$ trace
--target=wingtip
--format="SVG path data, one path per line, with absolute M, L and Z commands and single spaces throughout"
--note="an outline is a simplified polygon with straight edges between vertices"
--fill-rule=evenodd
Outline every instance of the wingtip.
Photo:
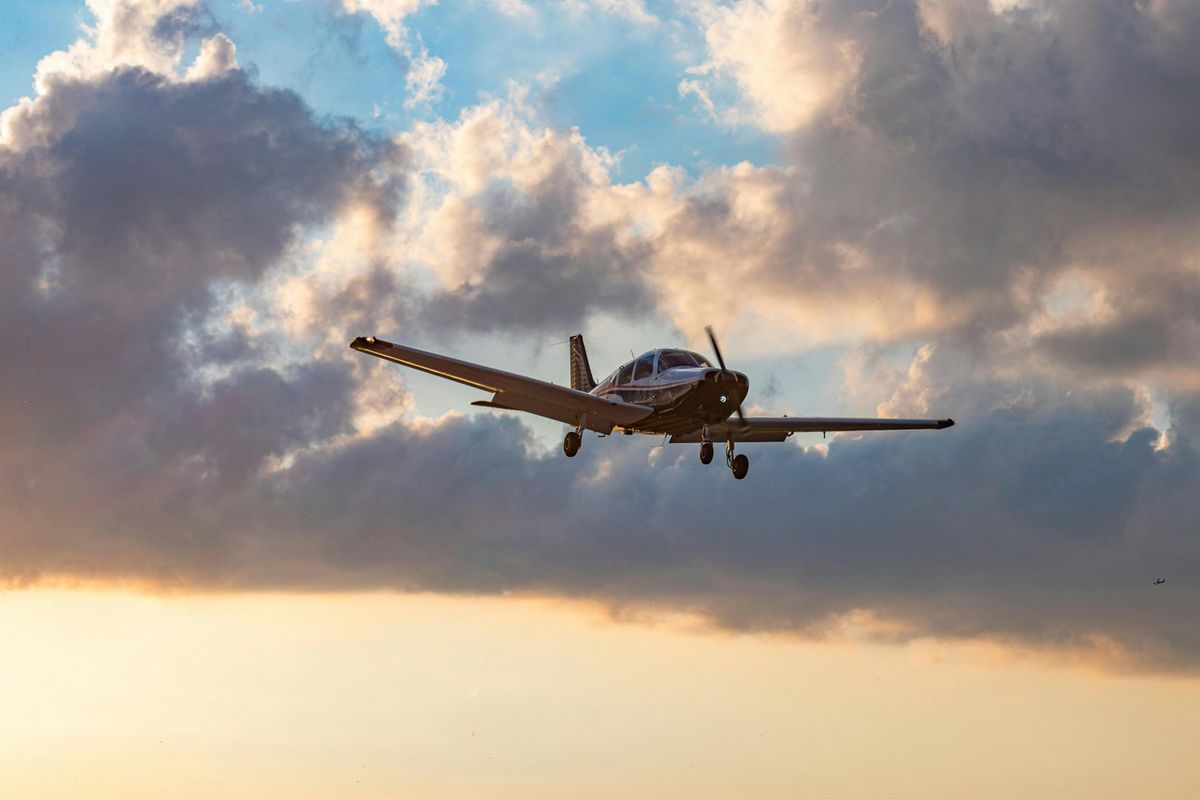
M 365 337 L 361 336 L 357 337 L 349 344 L 350 348 L 356 350 L 363 349 L 368 346 L 376 344 L 378 341 L 374 335 Z
M 938 425 L 938 429 L 943 429 L 947 428 L 952 427 L 957 423 L 952 419 L 948 418 L 943 420 L 939 420 Z

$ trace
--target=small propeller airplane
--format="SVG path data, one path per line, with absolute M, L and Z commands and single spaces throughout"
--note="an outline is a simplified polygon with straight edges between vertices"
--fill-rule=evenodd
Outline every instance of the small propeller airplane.
M 820 432 L 943 429 L 955 425 L 953 419 L 914 419 L 798 417 L 746 417 L 741 407 L 750 387 L 746 375 L 727 368 L 711 326 L 707 331 L 719 367 L 714 367 L 704 356 L 687 350 L 669 348 L 650 351 L 620 367 L 598 384 L 593 378 L 582 335 L 570 336 L 570 388 L 564 386 L 385 341 L 373 336 L 354 338 L 351 349 L 493 393 L 492 399 L 475 401 L 472 405 L 496 409 L 522 411 L 566 423 L 575 427 L 564 437 L 563 450 L 568 458 L 578 454 L 585 429 L 607 435 L 618 429 L 627 436 L 636 433 L 669 436 L 672 443 L 700 443 L 700 462 L 710 464 L 715 441 L 726 441 L 726 462 L 736 480 L 747 477 L 750 459 L 744 454 L 735 454 L 735 442 L 780 442 L 797 432 Z
M 1153 585 L 1159 585 L 1167 583 L 1166 578 L 1160 577 L 1153 580 Z

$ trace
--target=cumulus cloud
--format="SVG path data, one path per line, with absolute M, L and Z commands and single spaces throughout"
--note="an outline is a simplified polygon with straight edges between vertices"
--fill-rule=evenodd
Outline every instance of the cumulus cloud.
M 590 312 L 607 311 L 628 316 L 647 312 L 652 306 L 652 293 L 642 280 L 648 243 L 612 216 L 612 204 L 622 205 L 620 188 L 610 182 L 613 158 L 606 150 L 589 147 L 578 130 L 558 131 L 537 124 L 525 102 L 523 89 L 515 88 L 512 98 L 492 100 L 465 110 L 456 122 L 420 123 L 402 138 L 413 157 L 414 178 L 410 209 L 404 225 L 408 255 L 436 275 L 440 284 L 425 308 L 430 322 L 440 327 L 481 330 L 544 330 L 559 333 L 579 330 Z
M 464 592 L 545 592 L 597 600 L 622 613 L 648 608 L 694 611 L 720 626 L 826 636 L 852 624 L 882 638 L 969 637 L 1088 650 L 1132 668 L 1196 670 L 1200 413 L 1189 344 L 1196 331 L 1196 110 L 1180 101 L 1196 88 L 1196 19 L 1183 4 L 1100 3 L 1050 9 L 962 3 L 963 14 L 936 19 L 925 4 L 749 4 L 739 19 L 710 9 L 711 66 L 692 80 L 728 79 L 747 93 L 745 114 L 784 137 L 785 164 L 717 167 L 695 178 L 666 165 L 634 184 L 613 183 L 614 156 L 573 131 L 545 127 L 519 91 L 387 139 L 312 113 L 295 94 L 261 87 L 236 66 L 234 46 L 194 4 L 127 2 L 97 5 L 97 22 L 76 45 L 39 67 L 38 95 L 5 112 L 0 155 L 0 365 L 0 576 L 12 582 L 67 575 L 216 589 L 362 587 Z M 595 313 L 668 318 L 686 330 L 710 321 L 758 327 L 759 346 L 794 355 L 799 337 L 861 341 L 845 359 L 846 397 L 856 408 L 898 415 L 954 414 L 961 424 L 947 432 L 834 437 L 825 447 L 761 446 L 747 482 L 699 465 L 694 449 L 591 439 L 568 468 L 512 416 L 413 418 L 401 370 L 345 351 L 350 334 L 415 328 L 523 335 L 578 329 Z M 792 60 L 781 37 L 750 67 L 738 61 L 763 13 L 837 47 Z M 1125 93 L 1135 93 L 1140 120 L 1123 118 Z M 1150 590 L 1149 578 L 1170 571 L 1169 592 Z M 773 58 L 786 85 L 768 97 Z
M 218 76 L 233 69 L 237 68 L 236 47 L 230 39 L 221 32 L 202 42 L 199 53 L 185 75 L 187 80 L 203 80 Z
M 736 260 L 737 294 L 744 304 L 775 309 L 773 331 L 798 323 L 814 341 L 839 336 L 839 318 L 881 340 L 926 336 L 1029 335 L 1035 317 L 1044 355 L 1070 365 L 1105 350 L 1114 330 L 1125 343 L 1126 365 L 1174 386 L 1191 386 L 1183 356 L 1196 342 L 1197 227 L 1200 166 L 1196 104 L 1188 100 L 1200 87 L 1194 53 L 1200 44 L 1200 24 L 1184 4 L 1091 3 L 1070 5 L 961 3 L 820 4 L 779 0 L 747 0 L 727 6 L 700 6 L 710 59 L 698 68 L 703 96 L 712 100 L 724 79 L 737 87 L 730 114 L 784 136 L 790 159 L 784 167 L 744 167 L 706 176 L 687 194 L 663 231 L 658 280 L 679 287 L 678 307 L 704 310 L 712 287 L 686 279 L 697 256 L 713 263 Z M 1060 317 L 1046 303 L 1053 286 L 1072 272 L 1089 276 L 1089 304 L 1106 307 L 1093 327 Z M 737 241 L 755 235 L 755 248 L 737 253 Z
M 735 124 L 753 118 L 771 131 L 789 131 L 806 124 L 841 101 L 847 87 L 856 79 L 861 58 L 856 40 L 825 24 L 830 13 L 819 3 L 788 0 L 747 0 L 733 4 L 703 3 L 696 10 L 704 29 L 708 60 L 688 71 L 696 77 L 681 81 L 680 93 L 696 95 L 716 119 Z M 742 92 L 746 108 L 735 105 L 720 109 L 713 98 L 723 79 L 732 80 Z
M 254 286 L 296 246 L 301 230 L 326 224 L 345 207 L 366 204 L 386 209 L 397 196 L 396 178 L 379 175 L 401 157 L 397 146 L 346 124 L 319 121 L 295 94 L 257 87 L 243 71 L 228 68 L 182 78 L 169 60 L 163 73 L 121 63 L 106 71 L 49 73 L 42 93 L 5 113 L 8 137 L 0 148 L 0 232 L 6 244 L 0 276 L 0 337 L 5 349 L 0 423 L 5 431 L 4 466 L 7 521 L 47 512 L 34 498 L 64 481 L 78 483 L 84 494 L 97 486 L 76 473 L 84 469 L 130 504 L 172 481 L 166 462 L 195 445 L 191 432 L 206 430 L 202 450 L 175 463 L 196 478 L 223 473 L 227 481 L 249 463 L 342 429 L 350 383 L 345 365 L 293 363 L 285 349 L 252 339 L 243 327 L 202 325 L 223 299 Z M 81 526 L 95 500 L 64 498 L 64 510 Z M 4 541 L 7 564 L 20 563 L 20 536 Z M 290 407 L 296 420 L 273 419 L 271 408 Z M 39 537 L 63 521 L 40 516 Z M 135 9 L 116 9 L 113 18 L 138 18 Z M 177 6 L 158 19 L 179 23 Z

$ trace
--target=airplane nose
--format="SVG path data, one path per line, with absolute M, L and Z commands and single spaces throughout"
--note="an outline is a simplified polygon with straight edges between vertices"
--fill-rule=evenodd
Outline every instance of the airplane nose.
M 712 369 L 706 376 L 706 380 L 713 384 L 713 395 L 719 405 L 731 411 L 739 406 L 748 392 L 749 384 L 747 376 L 742 373 L 729 370 Z
M 740 406 L 748 393 L 749 387 L 749 382 L 748 378 L 745 374 L 738 372 L 734 372 L 735 382 L 734 393 L 736 397 L 735 406 Z

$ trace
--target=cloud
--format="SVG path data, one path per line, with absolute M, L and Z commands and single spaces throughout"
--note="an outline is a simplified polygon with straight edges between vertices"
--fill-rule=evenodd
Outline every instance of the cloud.
M 368 13 L 378 22 L 386 34 L 389 45 L 398 50 L 407 51 L 407 42 L 408 32 L 405 20 L 425 6 L 434 5 L 437 0 L 342 0 L 342 7 L 347 14 Z
M 621 188 L 612 186 L 609 173 L 615 159 L 605 150 L 589 147 L 578 130 L 558 131 L 538 126 L 526 104 L 523 90 L 515 88 L 512 98 L 491 100 L 464 111 L 456 122 L 420 123 L 402 139 L 413 155 L 415 180 L 405 227 L 409 257 L 437 276 L 440 285 L 428 299 L 425 311 L 429 322 L 440 329 L 552 331 L 557 334 L 579 330 L 591 312 L 606 311 L 629 317 L 647 312 L 653 305 L 653 294 L 642 279 L 648 248 L 643 238 L 629 233 L 612 214 L 622 214 Z
M 523 0 L 489 0 L 489 5 L 497 11 L 505 16 L 515 19 L 527 19 L 531 17 L 536 13 L 531 5 Z
M 404 106 L 411 108 L 432 102 L 440 96 L 441 92 L 440 82 L 446 72 L 446 65 L 443 60 L 432 56 L 422 47 L 411 62 L 406 82 L 410 95 Z
M 223 34 L 219 33 L 204 41 L 194 63 L 189 68 L 185 77 L 189 80 L 203 80 L 218 76 L 233 69 L 237 68 L 236 48 L 232 41 Z
M 1200 566 L 1194 520 L 1200 476 L 1200 402 L 1188 353 L 1195 332 L 1196 178 L 1191 107 L 1170 113 L 1195 85 L 1194 17 L 1185 6 L 1096 4 L 1054 10 L 964 5 L 964 16 L 934 21 L 925 6 L 894 1 L 881 9 L 758 3 L 744 20 L 715 13 L 708 24 L 749 24 L 768 11 L 849 48 L 855 62 L 789 61 L 781 38 L 748 76 L 783 58 L 785 82 L 832 70 L 820 103 L 796 106 L 794 86 L 746 105 L 782 133 L 785 164 L 715 167 L 696 177 L 664 164 L 640 182 L 613 183 L 614 156 L 576 131 L 545 127 L 520 89 L 388 139 L 344 121 L 319 118 L 294 94 L 260 86 L 236 66 L 234 45 L 192 4 L 100 4 L 96 28 L 39 70 L 38 95 L 5 112 L 0 158 L 0 365 L 0 576 L 12 582 L 78 576 L 207 589 L 362 587 L 478 593 L 541 592 L 598 600 L 622 615 L 648 609 L 693 611 L 726 628 L 830 636 L 855 625 L 886 641 L 932 635 L 1085 649 L 1125 667 L 1195 671 L 1200 655 L 1193 617 Z M 748 482 L 698 464 L 695 449 L 591 439 L 573 462 L 540 450 L 531 431 L 511 416 L 415 418 L 400 369 L 346 351 L 347 338 L 368 329 L 531 337 L 579 329 L 598 314 L 645 322 L 662 314 L 685 331 L 710 321 L 747 327 L 749 346 L 794 359 L 806 340 L 856 341 L 843 366 L 847 401 L 885 415 L 954 415 L 961 424 L 946 432 L 833 437 L 824 447 L 757 447 Z M 1123 119 L 1119 99 L 1132 90 L 1144 121 Z M 736 30 L 720 63 L 735 64 Z
M 190 479 L 219 474 L 222 481 L 269 455 L 280 457 L 299 442 L 340 431 L 351 408 L 345 399 L 351 383 L 346 365 L 296 363 L 285 348 L 255 338 L 244 327 L 204 325 L 227 296 L 250 291 L 297 246 L 302 231 L 325 225 L 345 208 L 366 204 L 385 211 L 396 203 L 399 175 L 399 148 L 350 124 L 319 121 L 295 94 L 258 87 L 240 69 L 226 68 L 180 76 L 172 59 L 161 73 L 122 65 L 105 71 L 45 73 L 44 92 L 5 113 L 6 139 L 0 151 L 0 230 L 6 245 L 0 277 L 0 339 L 5 345 L 0 421 L 7 434 L 1 465 L 10 513 L 49 511 L 31 499 L 63 480 L 78 482 L 81 497 L 98 486 L 75 471 L 105 476 L 114 498 L 137 505 L 145 492 L 171 494 L 165 461 L 184 457 Z M 89 506 L 102 518 L 94 496 L 75 504 L 63 494 L 64 513 L 85 527 Z M 174 6 L 156 23 L 138 23 L 152 31 L 181 22 Z M 116 9 L 114 19 L 139 18 L 133 9 Z M 204 430 L 202 453 L 189 436 Z M 53 514 L 38 523 L 58 529 Z
M 83 27 L 84 36 L 65 50 L 47 55 L 38 65 L 35 84 L 39 92 L 46 92 L 45 81 L 54 76 L 88 77 L 116 67 L 141 67 L 163 74 L 174 74 L 183 58 L 187 42 L 199 36 L 209 36 L 216 33 L 216 22 L 203 4 L 197 0 L 88 0 L 87 7 L 95 19 L 94 25 Z M 212 46 L 206 39 L 204 46 Z
M 566 0 L 561 5 L 567 12 L 582 15 L 599 13 L 620 17 L 632 23 L 643 26 L 651 26 L 659 22 L 658 18 L 647 9 L 644 0 Z
M 737 304 L 760 309 L 757 324 L 774 336 L 797 325 L 809 341 L 835 340 L 856 329 L 879 341 L 926 337 L 1030 336 L 1034 318 L 1047 322 L 1046 295 L 1068 273 L 1086 273 L 1093 302 L 1106 304 L 1109 314 L 1035 337 L 1046 355 L 1070 366 L 1122 339 L 1126 370 L 1184 389 L 1195 385 L 1180 357 L 1195 341 L 1198 234 L 1200 154 L 1196 105 L 1187 100 L 1200 89 L 1196 60 L 1200 23 L 1185 4 L 1092 3 L 1071 5 L 960 3 L 824 4 L 746 0 L 727 6 L 699 6 L 709 56 L 690 79 L 720 116 L 780 133 L 788 152 L 785 165 L 715 170 L 681 193 L 678 211 L 666 219 L 657 239 L 656 283 L 673 287 L 672 315 L 687 330 L 712 313 L 714 287 L 706 280 L 688 280 L 696 265 L 733 264 Z M 730 81 L 735 93 L 723 110 L 715 99 Z
M 856 40 L 842 35 L 825 21 L 828 16 L 836 16 L 819 3 L 784 0 L 749 0 L 728 5 L 713 3 L 698 4 L 697 15 L 704 29 L 708 60 L 688 71 L 697 77 L 681 81 L 680 94 L 695 94 L 716 119 L 735 124 L 753 118 L 770 131 L 789 131 L 806 124 L 835 105 L 856 78 L 861 60 Z M 724 79 L 733 80 L 747 102 L 748 108 L 732 107 L 718 109 L 712 98 Z
M 436 0 L 341 0 L 342 11 L 348 14 L 366 13 L 376 20 L 384 32 L 388 45 L 408 62 L 406 81 L 409 96 L 405 103 L 406 107 L 412 108 L 436 101 L 442 94 L 441 82 L 446 70 L 446 64 L 442 59 L 430 55 L 420 38 L 412 36 L 405 21 L 424 7 L 436 4 Z
M 1194 507 L 1198 452 L 1184 445 L 1155 450 L 1156 432 L 1140 428 L 1121 441 L 1112 438 L 1142 411 L 1130 391 L 1068 398 L 1050 387 L 963 378 L 970 365 L 929 354 L 901 392 L 950 386 L 938 400 L 964 411 L 966 421 L 949 434 L 837 437 L 826 452 L 783 446 L 757 449 L 750 481 L 734 484 L 721 469 L 699 466 L 692 447 L 653 452 L 629 442 L 589 441 L 581 457 L 565 466 L 560 455 L 528 452 L 528 432 L 513 417 L 448 418 L 429 424 L 397 423 L 333 447 L 301 452 L 285 468 L 264 470 L 262 461 L 281 441 L 300 442 L 344 429 L 347 421 L 320 409 L 338 408 L 336 375 L 309 374 L 281 393 L 277 375 L 260 373 L 217 386 L 201 412 L 183 408 L 176 441 L 163 444 L 153 473 L 137 474 L 138 459 L 117 460 L 93 479 L 27 488 L 22 506 L 32 521 L 9 520 L 8 570 L 60 572 L 205 588 L 386 588 L 474 593 L 543 592 L 599 600 L 621 614 L 647 608 L 687 609 L 729 628 L 827 636 L 851 619 L 878 618 L 866 633 L 883 637 L 980 637 L 1039 646 L 1105 650 L 1123 668 L 1195 669 L 1200 649 L 1192 620 L 1198 565 L 1191 531 L 1177 523 Z M 55 509 L 61 533 L 48 541 L 35 535 L 50 506 L 93 510 L 86 521 Z M 1173 593 L 1155 593 L 1148 580 L 1169 571 Z M 103 498 L 134 492 L 137 502 L 114 505 Z M 281 394 L 297 400 L 281 407 L 269 401 Z
M 527 24 L 537 24 L 538 17 L 542 15 L 558 15 L 567 14 L 577 18 L 593 18 L 603 16 L 617 17 L 638 26 L 652 26 L 658 23 L 659 19 L 647 9 L 644 0 L 556 0 L 550 3 L 521 0 L 487 0 L 488 5 L 511 20 Z

